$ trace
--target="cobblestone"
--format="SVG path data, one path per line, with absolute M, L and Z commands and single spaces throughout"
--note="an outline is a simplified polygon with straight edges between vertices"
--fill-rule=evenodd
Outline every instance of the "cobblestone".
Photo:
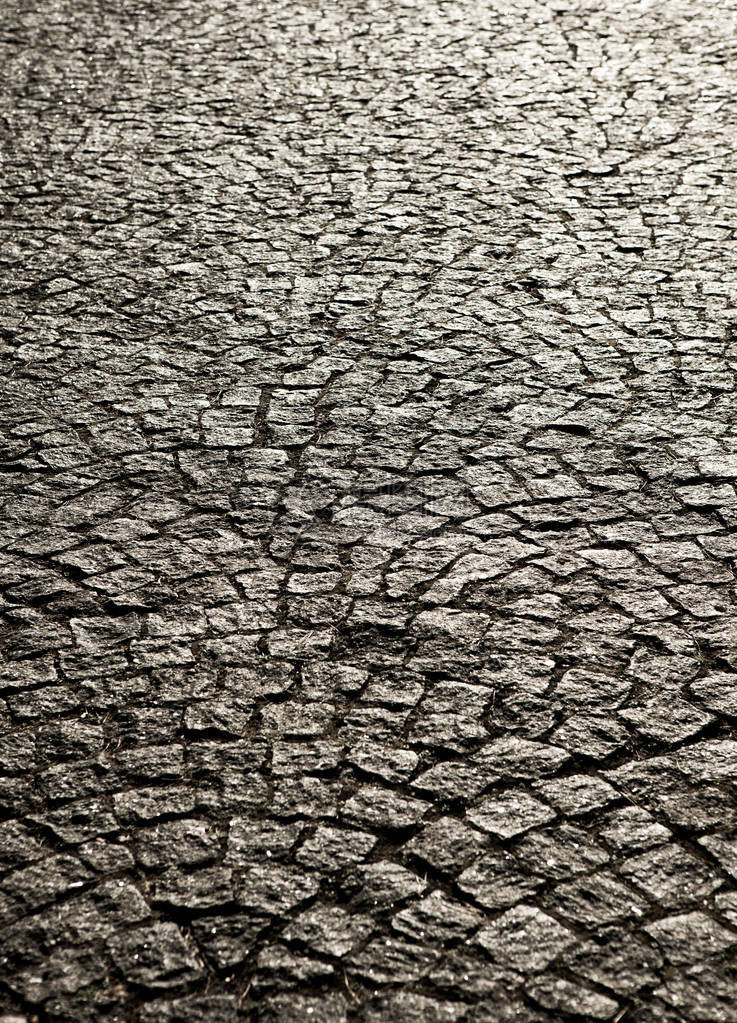
M 0 13 L 0 129 L 4 157 L 0 272 L 0 1023 L 390 1023 L 730 1023 L 737 1020 L 737 736 L 736 158 L 737 6 L 725 3 L 429 0 L 264 4 L 233 0 L 6 0 Z

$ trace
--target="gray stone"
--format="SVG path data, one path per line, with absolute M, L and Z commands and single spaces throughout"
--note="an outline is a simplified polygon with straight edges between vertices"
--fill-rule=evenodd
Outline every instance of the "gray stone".
M 626 1018 L 634 1023 L 725 1023 L 736 1016 L 731 937 L 736 920 L 737 589 L 735 248 L 733 26 L 722 5 L 581 3 L 325 4 L 108 4 L 39 2 L 3 5 L 4 214 L 0 236 L 0 1013 L 57 1023 L 415 1020 L 443 1023 L 529 1023 Z

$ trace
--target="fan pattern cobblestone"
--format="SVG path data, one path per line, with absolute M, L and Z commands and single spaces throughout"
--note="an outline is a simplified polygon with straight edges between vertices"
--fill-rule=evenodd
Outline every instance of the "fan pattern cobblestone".
M 0 795 L 0 1020 L 57 1023 L 234 1023 L 241 1020 L 330 1023 L 553 1023 L 559 1021 L 737 1022 L 737 619 L 736 186 L 737 8 L 733 2 L 366 0 L 255 3 L 244 0 L 6 0 L 0 13 L 3 151 L 0 454 Z

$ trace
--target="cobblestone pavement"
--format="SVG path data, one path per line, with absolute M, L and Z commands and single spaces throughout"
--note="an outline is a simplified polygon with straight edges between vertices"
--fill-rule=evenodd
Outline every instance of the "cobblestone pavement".
M 1 18 L 4 174 L 0 591 L 2 595 L 0 1014 L 1 1023 L 233 1023 L 241 1020 L 330 1023 L 737 1022 L 737 618 L 734 566 L 737 555 L 737 315 L 730 296 L 737 281 L 737 4 L 733 1 L 343 0 L 340 4 L 206 0 L 4 0 Z

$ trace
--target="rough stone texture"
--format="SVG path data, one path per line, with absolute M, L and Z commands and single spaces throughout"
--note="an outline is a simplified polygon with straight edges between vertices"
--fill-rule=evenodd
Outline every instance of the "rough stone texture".
M 237 1021 L 487 1023 L 617 1020 L 631 1023 L 724 1023 L 737 1020 L 737 619 L 736 188 L 737 7 L 734 2 L 330 0 L 324 4 L 220 0 L 5 0 L 0 11 L 0 123 L 3 151 L 0 347 L 0 1022 L 18 1023 L 233 1023 Z

